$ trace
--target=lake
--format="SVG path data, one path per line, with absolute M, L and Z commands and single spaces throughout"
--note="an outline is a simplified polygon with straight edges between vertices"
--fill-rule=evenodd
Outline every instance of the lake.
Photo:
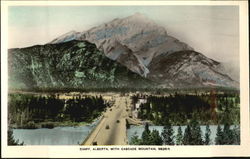
M 52 129 L 43 128 L 35 129 L 13 129 L 13 134 L 14 138 L 19 140 L 19 143 L 24 142 L 24 145 L 76 145 L 81 144 L 91 131 L 97 124 L 100 120 L 97 120 L 92 123 L 93 124 L 75 127 L 56 127 Z

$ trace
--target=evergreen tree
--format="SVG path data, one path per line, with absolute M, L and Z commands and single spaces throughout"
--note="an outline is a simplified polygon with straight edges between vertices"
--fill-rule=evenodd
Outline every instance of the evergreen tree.
M 239 145 L 240 143 L 240 127 L 239 126 L 235 126 L 232 131 L 233 132 L 234 140 L 233 144 L 235 145 Z
M 178 127 L 178 132 L 176 138 L 176 145 L 182 145 L 183 143 L 183 137 L 182 133 L 181 126 Z
M 191 130 L 191 137 L 192 139 L 190 144 L 193 145 L 202 145 L 203 143 L 202 137 L 202 133 L 199 124 L 198 126 L 198 122 L 196 120 L 192 120 L 190 124 Z
M 223 140 L 223 133 L 220 125 L 218 125 L 217 130 L 215 141 L 215 144 L 218 145 L 222 145 L 224 143 Z
M 148 123 L 146 123 L 145 126 L 145 128 L 142 134 L 142 145 L 150 145 L 150 133 L 152 132 L 150 132 Z
M 161 137 L 162 136 L 160 136 L 158 131 L 154 129 L 151 133 L 150 136 L 150 141 L 149 145 L 163 145 L 163 141 Z
M 12 129 L 9 129 L 8 132 L 8 145 L 23 145 L 24 143 L 23 142 L 19 144 L 19 140 L 15 140 L 13 136 L 13 132 Z
M 142 139 L 138 139 L 140 138 L 136 135 L 132 136 L 131 140 L 130 145 L 141 145 L 142 143 Z
M 186 145 L 190 145 L 191 144 L 193 139 L 192 138 L 191 129 L 189 124 L 188 124 L 185 130 L 183 140 L 183 144 Z
M 232 130 L 231 131 L 230 126 L 227 122 L 224 126 L 223 133 L 223 144 L 228 145 L 230 145 L 234 143 L 234 138 Z
M 205 145 L 209 145 L 211 143 L 210 134 L 211 136 L 211 131 L 209 127 L 209 125 L 206 125 L 205 139 L 204 143 Z
M 173 129 L 170 123 L 168 122 L 167 121 L 164 127 L 162 132 L 163 142 L 165 145 L 174 145 L 174 137 L 173 133 L 174 133 Z

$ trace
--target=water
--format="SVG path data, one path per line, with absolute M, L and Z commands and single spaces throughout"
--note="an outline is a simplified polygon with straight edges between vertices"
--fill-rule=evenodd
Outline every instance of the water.
M 96 120 L 90 125 L 81 126 L 77 127 L 56 127 L 52 129 L 43 128 L 37 129 L 13 129 L 13 135 L 16 140 L 18 139 L 19 143 L 24 142 L 24 145 L 76 145 L 81 144 L 91 131 L 97 124 L 100 120 Z
M 132 126 L 132 124 L 128 130 L 127 128 L 127 133 L 129 143 L 130 142 L 132 137 L 136 135 L 137 135 L 140 139 L 143 131 L 144 131 L 144 127 L 143 125 L 139 126 Z M 209 126 L 211 133 L 210 137 L 211 141 L 211 145 L 214 145 L 215 143 L 215 139 L 217 131 L 217 125 L 211 125 Z M 161 135 L 162 129 L 163 131 L 163 126 L 149 126 L 149 129 L 152 131 L 154 129 L 158 130 Z M 206 129 L 206 127 L 207 126 L 203 125 L 201 126 L 200 127 L 202 132 L 202 136 L 204 140 L 204 138 Z M 173 126 L 174 136 L 176 136 L 178 131 L 178 127 L 180 126 Z M 181 126 L 182 132 L 183 136 L 184 134 L 184 133 L 186 126 Z M 229 127 L 231 128 L 231 129 L 235 127 L 233 126 Z M 224 126 L 221 126 L 222 130 Z

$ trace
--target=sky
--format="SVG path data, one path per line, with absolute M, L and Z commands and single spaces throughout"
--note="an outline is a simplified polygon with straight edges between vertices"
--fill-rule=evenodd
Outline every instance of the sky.
M 47 43 L 59 36 L 73 30 L 78 31 L 84 31 L 90 29 L 90 28 L 112 20 L 115 18 L 123 18 L 134 14 L 137 12 L 142 13 L 160 25 L 166 28 L 168 34 L 191 46 L 194 50 L 202 53 L 208 57 L 221 62 L 228 63 L 233 66 L 238 67 L 239 63 L 239 8 L 236 6 L 69 6 L 10 6 L 8 14 L 8 23 L 9 35 L 8 48 L 18 48 Z

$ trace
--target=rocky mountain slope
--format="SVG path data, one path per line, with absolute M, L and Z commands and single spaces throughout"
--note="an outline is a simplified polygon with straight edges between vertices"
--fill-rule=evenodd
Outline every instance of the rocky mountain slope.
M 107 57 L 120 63 L 132 71 L 142 76 L 155 82 L 160 83 L 162 87 L 190 87 L 213 86 L 234 87 L 238 87 L 239 83 L 228 76 L 220 63 L 206 57 L 200 53 L 196 52 L 193 48 L 173 37 L 169 35 L 165 29 L 157 24 L 153 21 L 142 14 L 137 13 L 134 15 L 120 19 L 115 19 L 112 21 L 93 28 L 84 32 L 70 32 L 50 42 L 51 44 L 55 44 L 74 39 L 81 40 L 86 40 L 96 45 L 99 50 L 103 51 Z
M 111 59 L 116 60 L 121 63 L 127 67 L 131 70 L 145 77 L 146 77 L 149 71 L 147 67 L 154 57 L 156 57 L 162 54 L 170 54 L 177 51 L 186 50 L 193 50 L 191 47 L 175 38 L 168 35 L 166 31 L 163 27 L 159 26 L 145 16 L 139 13 L 133 15 L 122 19 L 115 19 L 112 21 L 93 28 L 85 32 L 78 32 L 72 31 L 60 37 L 53 40 L 49 43 L 59 43 L 63 41 L 67 41 L 72 40 L 72 38 L 79 40 L 86 40 L 92 43 L 96 44 L 97 48 L 105 53 L 105 55 Z M 127 64 L 128 59 L 133 62 Z M 122 56 L 122 58 L 118 57 Z
M 110 87 L 115 88 L 126 87 L 139 88 L 153 86 L 152 82 L 131 71 L 124 66 L 108 58 L 101 52 L 97 49 L 95 45 L 85 41 L 78 41 L 75 40 L 57 44 L 38 45 L 30 47 L 18 49 L 10 49 L 9 52 L 8 62 L 9 66 L 9 84 L 10 88 L 21 89 L 44 88 L 103 88 Z
M 234 87 L 238 87 L 238 83 L 231 78 L 227 74 L 223 73 L 224 71 L 219 62 L 213 60 L 206 57 L 200 53 L 193 51 L 180 51 L 174 53 L 170 55 L 162 55 L 156 58 L 152 61 L 148 67 L 151 70 L 147 77 L 149 79 L 161 83 L 166 87 L 196 87 L 211 86 Z

